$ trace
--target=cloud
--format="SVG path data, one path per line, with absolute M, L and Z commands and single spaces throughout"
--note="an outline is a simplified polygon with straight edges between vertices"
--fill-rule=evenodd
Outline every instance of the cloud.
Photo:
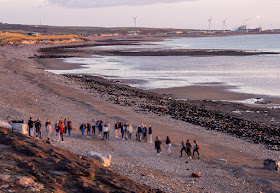
M 123 6 L 134 6 L 145 5 L 161 3 L 171 3 L 182 2 L 197 1 L 195 0 L 149 0 L 47 0 L 50 5 L 56 5 L 64 7 L 73 8 L 93 8 L 104 7 Z

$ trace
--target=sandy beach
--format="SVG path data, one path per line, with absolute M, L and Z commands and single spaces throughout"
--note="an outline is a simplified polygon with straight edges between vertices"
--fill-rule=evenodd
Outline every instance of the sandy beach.
M 53 123 L 61 117 L 70 117 L 74 127 L 78 128 L 81 123 L 99 119 L 110 122 L 110 141 L 100 141 L 100 137 L 82 138 L 79 130 L 75 130 L 72 137 L 65 136 L 65 143 L 53 143 L 53 145 L 67 149 L 75 153 L 85 155 L 92 150 L 102 153 L 112 153 L 112 164 L 111 168 L 133 180 L 157 189 L 158 188 L 166 192 L 280 192 L 280 173 L 263 169 L 263 160 L 269 158 L 280 160 L 280 152 L 267 149 L 264 144 L 256 144 L 235 136 L 217 131 L 208 130 L 203 127 L 191 124 L 181 120 L 177 120 L 168 115 L 164 115 L 142 110 L 137 106 L 132 106 L 120 104 L 116 104 L 112 96 L 94 89 L 87 89 L 87 85 L 65 76 L 53 74 L 43 70 L 47 68 L 58 69 L 71 69 L 79 66 L 66 64 L 59 59 L 38 59 L 30 58 L 43 45 L 34 45 L 32 46 L 10 46 L 0 47 L 0 79 L 2 83 L 0 86 L 1 94 L 0 104 L 1 108 L 0 115 L 2 120 L 22 119 L 27 121 L 30 116 L 35 118 L 39 117 L 44 121 L 49 118 Z M 153 126 L 154 130 L 153 136 L 159 135 L 163 142 L 163 153 L 158 156 L 154 150 L 154 144 L 136 141 L 134 132 L 132 141 L 124 141 L 113 137 L 113 125 L 116 120 L 131 123 L 134 127 L 142 122 Z M 172 89 L 163 91 L 157 89 L 158 93 L 172 94 L 176 97 L 184 96 L 191 99 L 200 100 L 199 96 L 208 94 L 209 99 L 241 100 L 252 96 L 245 96 L 241 94 L 225 94 L 225 88 L 219 87 L 213 88 L 197 87 Z M 200 159 L 189 160 L 185 157 L 180 158 L 181 139 L 197 140 L 200 145 Z M 171 137 L 173 155 L 168 157 L 165 143 L 166 135 Z M 201 178 L 194 179 L 191 175 L 192 171 L 201 173 Z M 271 114 L 275 115 L 280 112 L 276 110 Z

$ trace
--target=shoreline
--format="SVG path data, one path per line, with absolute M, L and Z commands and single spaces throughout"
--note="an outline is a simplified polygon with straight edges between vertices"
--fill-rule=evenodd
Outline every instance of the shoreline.
M 265 170 L 261 167 L 265 158 L 279 159 L 279 151 L 268 150 L 263 144 L 254 144 L 241 137 L 239 138 L 228 133 L 221 132 L 217 130 L 207 130 L 197 124 L 191 124 L 179 119 L 182 105 L 189 105 L 191 112 L 197 108 L 211 112 L 222 111 L 219 115 L 223 116 L 229 113 L 234 114 L 233 109 L 239 109 L 242 114 L 237 116 L 245 120 L 249 118 L 260 121 L 279 116 L 279 111 L 270 110 L 266 113 L 264 109 L 247 107 L 243 105 L 224 102 L 198 101 L 191 101 L 191 104 L 172 101 L 170 108 L 174 114 L 170 115 L 161 113 L 165 101 L 170 99 L 163 99 L 154 93 L 144 91 L 126 86 L 97 77 L 89 82 L 84 76 L 84 81 L 76 81 L 69 78 L 44 71 L 44 67 L 33 59 L 27 59 L 39 46 L 22 48 L 14 47 L 1 48 L 0 61 L 1 80 L 7 84 L 0 84 L 3 96 L 0 101 L 1 110 L 0 115 L 4 120 L 10 118 L 27 120 L 30 116 L 35 117 L 40 116 L 42 120 L 49 119 L 53 122 L 61 117 L 71 117 L 74 127 L 78 128 L 80 123 L 88 121 L 93 118 L 107 120 L 112 126 L 115 120 L 121 119 L 136 125 L 140 122 L 153 125 L 154 131 L 153 137 L 157 135 L 164 140 L 167 134 L 172 138 L 172 144 L 173 156 L 167 156 L 164 144 L 163 147 L 164 152 L 159 156 L 155 155 L 153 144 L 141 143 L 134 141 L 124 141 L 112 138 L 108 141 L 103 141 L 96 137 L 89 139 L 81 138 L 79 131 L 73 131 L 73 137 L 65 136 L 65 143 L 54 143 L 53 145 L 68 149 L 77 154 L 86 155 L 90 150 L 94 149 L 99 152 L 112 152 L 112 168 L 122 174 L 140 183 L 169 192 L 235 192 L 239 191 L 246 192 L 279 191 L 279 173 Z M 200 159 L 188 160 L 188 165 L 185 158 L 179 157 L 181 138 L 188 139 L 197 139 L 200 145 Z M 198 179 L 191 178 L 191 172 L 201 172 L 202 177 Z M 227 159 L 227 162 L 220 162 L 219 158 Z M 195 119 L 201 115 L 190 115 Z M 116 93 L 119 97 L 118 104 L 116 102 Z M 134 91 L 134 95 L 126 93 Z M 132 103 L 138 106 L 128 105 Z M 153 106 L 154 101 L 157 105 Z
M 134 106 L 134 104 L 129 101 L 134 100 L 130 98 L 120 99 L 121 95 L 128 97 L 137 98 L 140 96 L 134 93 L 142 93 L 139 98 L 145 98 L 149 101 L 140 101 L 144 104 L 141 108 L 146 111 L 150 111 L 160 114 L 167 114 L 172 116 L 173 118 L 178 119 L 208 128 L 209 129 L 232 133 L 240 137 L 244 137 L 256 143 L 261 141 L 274 150 L 280 150 L 280 139 L 273 142 L 275 140 L 272 134 L 267 134 L 271 132 L 266 130 L 266 134 L 271 135 L 272 141 L 257 136 L 258 130 L 263 130 L 262 124 L 266 125 L 263 127 L 270 127 L 275 135 L 280 124 L 280 123 L 274 120 L 280 120 L 280 116 L 277 116 L 277 112 L 272 109 L 268 109 L 266 104 L 258 105 L 247 105 L 240 102 L 231 102 L 253 98 L 257 98 L 261 95 L 248 94 L 232 92 L 227 89 L 230 87 L 222 86 L 213 86 L 214 84 L 208 84 L 208 86 L 192 86 L 164 89 L 144 90 L 129 86 L 121 81 L 117 80 L 109 80 L 98 76 L 82 75 L 67 75 L 64 76 L 84 86 L 85 90 L 94 90 L 98 90 L 105 95 L 108 95 L 112 98 L 108 99 L 118 102 L 121 101 L 125 101 L 125 106 Z M 62 53 L 68 52 L 64 50 L 67 46 L 61 47 L 53 47 L 55 48 L 41 50 L 44 56 L 47 56 L 55 50 L 59 56 L 58 50 L 63 49 Z M 252 113 L 246 113 L 249 107 L 252 108 L 250 112 L 269 112 L 273 117 L 272 121 L 261 115 L 249 115 Z M 206 115 L 199 110 L 198 112 L 193 111 L 191 114 L 198 114 L 203 117 L 196 118 L 197 120 L 191 118 L 189 108 L 197 108 L 206 111 Z M 242 126 L 235 123 L 236 121 L 240 122 L 241 120 L 246 122 L 244 126 L 252 125 L 249 127 L 254 131 L 243 131 Z M 37 61 L 43 60 L 42 64 L 48 67 L 53 67 L 52 59 L 47 63 L 48 57 L 44 57 L 41 59 L 37 59 Z M 126 45 L 130 43 L 126 42 L 115 42 L 110 40 L 109 42 L 114 42 L 113 45 Z M 60 61 L 61 68 L 68 69 L 68 63 Z M 232 120 L 227 124 L 222 123 L 227 115 Z M 174 113 L 172 108 L 178 108 L 177 104 L 183 113 L 176 112 Z M 80 67 L 80 64 L 69 64 L 70 68 L 75 67 Z M 86 54 L 90 53 L 81 51 L 77 53 L 80 56 Z M 97 46 L 105 44 L 109 46 L 108 42 L 106 40 L 105 43 L 98 42 Z M 230 106 L 226 111 L 221 108 L 225 105 Z M 204 108 L 209 105 L 213 105 L 215 108 Z M 277 97 L 273 102 L 280 102 Z M 79 45 L 79 47 L 87 47 L 88 45 Z M 186 108 L 181 108 L 180 105 L 186 105 Z M 172 106 L 172 102 L 176 101 L 176 105 Z M 164 100 L 165 102 L 158 102 L 158 100 Z M 146 102 L 152 105 L 145 105 Z M 208 116 L 209 113 L 215 116 Z M 186 94 L 186 92 L 190 92 L 192 94 Z M 183 115 L 186 111 L 188 115 Z M 122 93 L 118 91 L 122 89 Z M 241 115 L 247 117 L 245 119 Z M 134 44 L 135 40 L 131 42 Z M 68 47 L 76 47 L 74 46 L 68 46 Z M 156 99 L 152 100 L 154 96 Z M 163 107 L 158 108 L 159 105 Z M 216 112 L 218 112 L 216 117 Z
M 256 105 L 264 107 L 278 106 L 280 103 L 280 97 L 265 95 L 254 94 L 231 91 L 230 89 L 235 88 L 230 86 L 221 85 L 221 83 L 209 83 L 205 84 L 200 84 L 187 86 L 164 88 L 160 88 L 156 89 L 146 90 L 144 91 L 159 93 L 157 94 L 162 94 L 167 95 L 173 98 L 191 100 L 204 100 L 225 101 L 246 104 L 245 102 L 243 103 L 241 102 L 250 99 L 264 99 L 264 103 L 260 104 L 256 104 Z M 35 60 L 43 66 L 45 70 L 73 70 L 82 68 L 83 64 L 73 63 L 68 63 L 64 61 L 60 58 L 42 58 Z M 136 80 L 132 79 L 127 80 L 114 78 L 109 81 L 121 83 L 125 85 L 139 83 L 140 80 Z M 247 105 L 255 105 L 251 103 Z M 99 77 L 97 76 L 93 75 L 94 77 Z M 102 76 L 98 76 L 101 78 L 103 78 Z
M 242 103 L 247 99 L 264 99 L 261 104 L 259 103 L 257 104 L 258 106 L 274 108 L 275 105 L 277 109 L 278 104 L 280 104 L 280 97 L 267 95 L 263 95 L 251 93 L 245 93 L 234 91 L 229 90 L 234 87 L 229 86 L 221 85 L 221 83 L 208 83 L 206 84 L 201 84 L 186 86 L 146 90 L 162 94 L 169 95 L 178 99 L 197 100 L 212 100 L 225 101 L 237 103 Z M 60 53 L 68 53 L 69 49 L 75 48 L 76 49 L 80 48 L 96 46 L 127 45 L 134 45 L 138 42 L 143 43 L 147 41 L 140 39 L 141 40 L 134 39 L 130 41 L 126 39 L 122 43 L 122 40 L 113 40 L 109 39 L 108 41 L 104 40 L 104 43 L 101 39 L 98 42 L 89 44 L 84 44 L 65 46 L 57 46 L 50 48 L 52 49 L 46 48 L 41 49 L 38 51 L 42 54 L 34 58 L 41 63 L 48 70 L 69 70 L 82 68 L 83 64 L 73 63 L 68 63 L 64 62 L 62 58 L 75 57 L 87 57 L 93 54 L 92 51 L 82 49 L 73 55 L 73 50 L 70 50 L 70 55 L 66 55 L 61 58 Z M 132 83 L 135 84 L 141 80 L 123 80 L 125 79 L 112 78 L 111 80 L 114 82 L 119 82 L 125 85 Z M 94 54 L 104 56 L 104 52 L 109 54 L 110 50 L 108 51 L 94 52 Z M 162 41 L 161 39 L 150 39 L 149 42 Z M 183 50 L 183 52 L 191 52 L 196 50 Z M 198 51 L 207 53 L 210 50 L 202 50 Z M 168 55 L 169 50 L 168 52 L 163 51 L 163 53 Z M 251 103 L 247 105 L 255 105 Z M 235 51 L 238 53 L 240 51 Z M 57 56 L 60 58 L 55 58 Z
M 184 100 L 172 99 L 167 95 L 162 95 L 151 91 L 147 91 L 118 83 L 99 77 L 87 75 L 62 75 L 83 86 L 81 87 L 89 92 L 97 91 L 109 100 L 114 102 L 122 106 L 134 106 L 141 109 L 139 111 L 152 112 L 161 115 L 168 115 L 175 119 L 180 120 L 204 127 L 206 130 L 210 129 L 233 134 L 239 137 L 245 138 L 255 143 L 265 143 L 269 148 L 280 151 L 280 136 L 277 137 L 279 122 L 274 122 L 274 120 L 279 120 L 279 112 L 276 110 L 252 106 L 247 106 L 240 103 L 234 103 L 221 101 L 201 100 Z M 262 131 L 262 137 L 259 137 L 258 132 Z M 250 129 L 245 131 L 243 127 Z M 256 114 L 251 112 L 259 112 Z M 268 113 L 270 118 L 267 118 Z M 269 140 L 270 137 L 272 141 Z

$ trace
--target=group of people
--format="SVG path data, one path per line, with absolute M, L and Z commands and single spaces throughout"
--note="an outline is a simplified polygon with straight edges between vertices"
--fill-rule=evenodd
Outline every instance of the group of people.
M 110 126 L 109 122 L 105 122 L 105 123 L 100 119 L 95 122 L 94 118 L 91 122 L 87 122 L 87 124 L 83 123 L 80 126 L 80 130 L 83 138 L 85 135 L 85 131 L 87 131 L 87 133 L 86 135 L 90 138 L 94 135 L 96 134 L 96 128 L 98 131 L 98 136 L 101 136 L 102 138 L 102 140 L 109 140 L 109 134 Z
M 28 132 L 29 136 L 35 137 L 34 136 L 41 139 L 42 137 L 42 130 L 41 128 L 42 126 L 40 118 L 39 118 L 35 121 L 34 122 L 31 116 L 28 122 Z
M 189 159 L 192 159 L 192 155 L 194 158 L 195 152 L 196 152 L 199 158 L 199 151 L 198 153 L 199 147 L 198 143 L 195 139 L 193 145 L 191 143 L 188 138 L 186 143 L 184 139 L 182 139 L 181 146 L 182 144 L 181 153 L 180 151 L 181 155 L 180 157 L 182 157 L 183 151 L 185 151 Z M 156 136 L 155 143 L 155 150 L 156 150 L 158 155 L 160 154 L 162 150 L 161 147 L 162 143 L 160 137 L 158 136 Z M 171 146 L 171 140 L 169 136 L 166 137 L 167 152 L 169 156 L 172 155 Z M 191 149 L 193 148 L 193 153 L 191 153 Z
M 89 139 L 90 138 L 94 135 L 96 135 L 96 129 L 98 132 L 98 136 L 101 136 L 102 141 L 103 140 L 109 140 L 109 135 L 111 128 L 111 124 L 110 126 L 109 122 L 104 123 L 100 118 L 97 122 L 93 119 L 91 122 L 83 123 L 80 125 L 80 129 L 82 137 L 85 137 L 85 131 L 87 131 L 86 135 Z M 115 137 L 124 140 L 131 140 L 132 138 L 133 128 L 131 124 L 126 122 L 127 123 L 123 123 L 119 120 L 117 120 L 114 125 L 114 129 Z M 152 134 L 153 130 L 151 124 L 148 129 L 145 124 L 141 123 L 135 128 L 136 140 L 140 141 L 144 141 L 147 142 L 149 137 L 149 142 L 152 143 Z
M 133 128 L 131 124 L 127 123 L 122 123 L 119 119 L 117 122 L 116 120 L 114 126 L 115 132 L 115 136 L 116 138 L 120 138 L 123 140 L 131 140 L 132 138 Z M 150 125 L 148 129 L 147 126 L 145 124 L 141 123 L 142 124 L 138 124 L 138 125 L 135 129 L 135 134 L 136 140 L 141 141 L 147 142 L 149 136 L 149 142 L 152 143 L 152 126 Z
M 195 139 L 193 145 L 191 143 L 188 138 L 186 143 L 184 139 L 182 139 L 181 146 L 182 146 L 181 151 L 181 156 L 179 157 L 183 157 L 182 156 L 183 151 L 185 151 L 188 157 L 188 158 L 192 159 L 191 155 L 193 156 L 195 155 L 195 151 L 199 157 L 199 151 L 198 153 L 199 147 L 198 143 Z M 193 153 L 191 153 L 191 149 L 193 148 Z
M 73 128 L 70 118 L 66 119 L 60 118 L 62 119 L 55 121 L 54 128 L 53 127 L 49 119 L 46 120 L 45 126 L 47 133 L 47 142 L 50 142 L 52 138 L 51 135 L 53 132 L 53 141 L 63 142 L 64 140 L 63 135 L 67 133 L 71 137 L 71 132 Z M 99 118 L 96 122 L 94 119 L 90 122 L 80 124 L 80 129 L 82 137 L 85 137 L 85 131 L 87 131 L 86 134 L 90 139 L 93 135 L 97 135 L 96 130 L 97 128 L 98 134 L 102 140 L 109 140 L 109 136 L 110 126 L 109 122 L 104 122 Z M 128 123 L 123 123 L 119 120 L 115 122 L 114 127 L 115 133 L 115 137 L 124 140 L 131 140 L 133 131 L 132 125 Z M 137 141 L 143 141 L 152 143 L 152 138 L 153 130 L 151 124 L 148 128 L 145 124 L 142 123 L 135 127 L 135 136 Z M 188 138 L 186 143 L 184 139 L 182 139 L 181 146 L 181 158 L 184 150 L 190 160 L 194 156 L 196 152 L 199 157 L 199 145 L 195 139 L 192 145 Z M 40 118 L 39 118 L 34 122 L 31 116 L 28 122 L 28 130 L 29 136 L 34 136 L 42 140 L 42 124 Z M 162 144 L 160 137 L 156 135 L 155 142 L 155 149 L 158 155 L 162 152 L 161 148 Z M 171 140 L 169 136 L 166 137 L 167 152 L 169 156 L 172 155 L 171 146 Z M 193 150 L 191 153 L 191 148 Z
M 47 133 L 47 142 L 50 142 L 51 140 L 51 136 L 52 132 L 54 136 L 54 141 L 64 141 L 63 135 L 67 133 L 67 130 L 70 137 L 71 136 L 71 132 L 73 128 L 72 125 L 70 118 L 66 119 L 67 118 L 63 119 L 61 116 L 61 119 L 57 121 L 56 120 L 53 128 L 52 125 L 49 119 L 46 120 L 45 126 Z M 29 136 L 34 137 L 38 137 L 36 138 L 42 139 L 42 124 L 40 118 L 39 118 L 35 121 L 34 122 L 31 116 L 30 119 L 28 121 L 28 130 Z
M 156 150 L 158 155 L 160 154 L 162 150 L 161 147 L 162 143 L 160 137 L 158 136 L 156 136 L 155 143 L 155 150 Z M 169 136 L 168 135 L 166 139 L 167 151 L 168 155 L 170 156 L 172 155 L 171 146 L 171 140 Z

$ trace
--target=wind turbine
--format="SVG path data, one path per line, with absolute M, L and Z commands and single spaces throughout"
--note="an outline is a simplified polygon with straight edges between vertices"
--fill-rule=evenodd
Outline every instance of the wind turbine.
M 223 33 L 225 33 L 225 28 L 227 19 L 226 18 L 223 22 Z
M 137 27 L 137 16 L 132 16 L 134 20 L 135 28 Z
M 211 27 L 212 15 L 208 21 L 209 23 L 209 34 L 211 31 Z

